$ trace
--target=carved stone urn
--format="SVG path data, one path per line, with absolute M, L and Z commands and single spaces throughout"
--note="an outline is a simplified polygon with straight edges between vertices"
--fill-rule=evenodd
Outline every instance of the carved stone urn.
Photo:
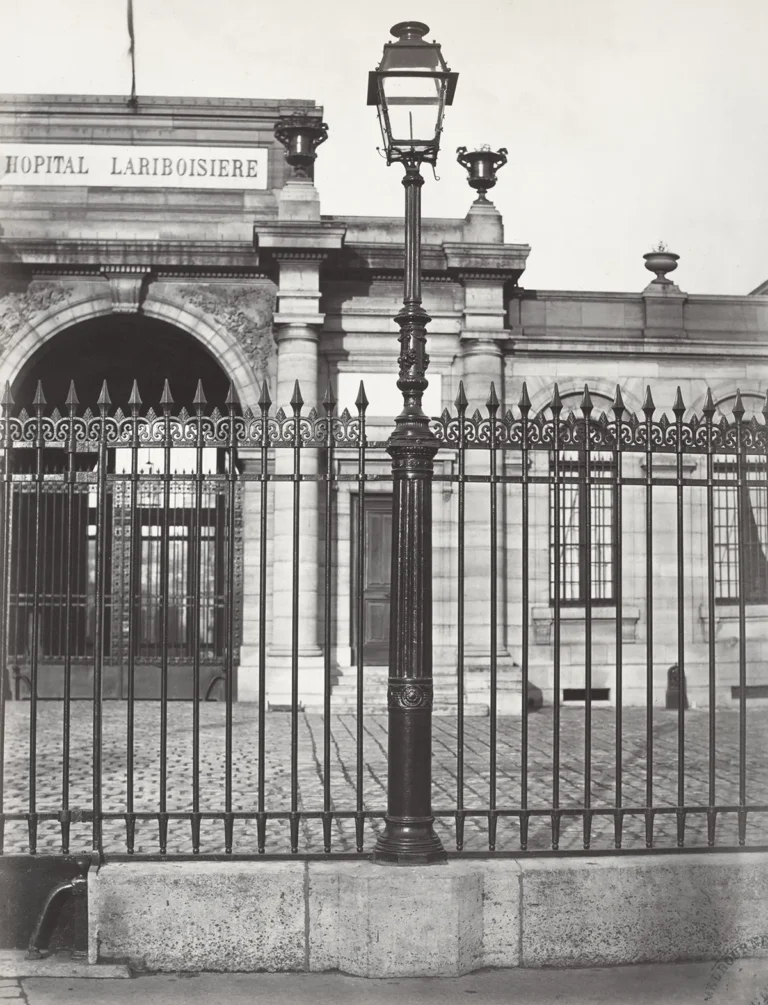
M 646 269 L 654 273 L 657 277 L 651 282 L 662 284 L 671 284 L 672 280 L 668 279 L 666 274 L 675 270 L 680 256 L 665 250 L 654 250 L 644 255 Z

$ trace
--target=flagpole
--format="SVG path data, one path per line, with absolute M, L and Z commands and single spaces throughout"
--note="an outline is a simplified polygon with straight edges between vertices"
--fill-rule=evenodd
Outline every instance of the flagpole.
M 127 0 L 127 24 L 129 37 L 130 41 L 129 46 L 129 53 L 131 60 L 131 93 L 127 103 L 134 111 L 138 109 L 138 101 L 136 91 L 135 49 L 135 41 L 133 11 L 133 0 Z

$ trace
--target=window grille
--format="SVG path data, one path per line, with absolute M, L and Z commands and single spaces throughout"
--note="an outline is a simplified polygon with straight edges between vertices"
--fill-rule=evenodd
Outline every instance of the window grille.
M 745 462 L 745 483 L 740 490 L 737 483 L 737 469 L 734 460 L 722 461 L 715 463 L 715 484 L 713 490 L 713 541 L 715 564 L 715 597 L 719 603 L 739 603 L 739 521 L 740 515 L 744 536 L 744 582 L 746 603 L 768 604 L 768 484 L 766 478 L 768 471 L 764 457 L 746 457 Z
M 613 453 L 609 451 L 593 451 L 589 453 L 589 471 L 586 451 L 559 451 L 559 481 L 550 483 L 550 602 L 554 602 L 556 586 L 555 564 L 559 553 L 560 603 L 576 605 L 609 605 L 615 602 L 614 584 L 615 576 L 615 514 L 614 497 L 616 466 Z M 559 492 L 559 536 L 555 530 L 555 492 Z M 550 458 L 550 465 L 553 475 L 555 470 L 554 458 Z

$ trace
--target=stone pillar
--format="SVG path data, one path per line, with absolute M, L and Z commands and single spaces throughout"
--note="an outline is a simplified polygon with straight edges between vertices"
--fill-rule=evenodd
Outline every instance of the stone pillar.
M 490 487 L 488 483 L 469 484 L 466 488 L 465 563 L 465 688 L 470 702 L 490 702 L 491 633 L 491 524 Z M 503 415 L 506 405 L 505 401 L 503 344 L 508 338 L 505 323 L 502 285 L 499 280 L 480 273 L 466 273 L 462 277 L 465 295 L 463 329 L 461 338 L 464 388 L 469 404 L 468 415 L 479 409 L 483 417 L 487 416 L 486 404 L 492 382 L 501 405 L 496 415 Z M 505 507 L 505 493 L 499 485 L 496 497 L 497 566 L 496 589 L 496 631 L 497 707 L 500 714 L 519 714 L 521 697 L 520 676 L 506 645 L 506 579 L 509 573 L 505 562 L 507 525 Z M 490 452 L 467 451 L 466 474 L 489 475 Z M 500 450 L 497 456 L 497 474 L 504 474 L 504 454 Z
M 274 703 L 288 703 L 291 698 L 290 674 L 293 651 L 294 536 L 294 484 L 291 480 L 274 483 L 274 518 L 272 538 L 272 611 L 268 685 L 269 699 Z M 320 615 L 318 597 L 319 550 L 318 537 L 318 487 L 315 481 L 300 481 L 298 553 L 298 621 L 299 697 L 303 704 L 320 702 L 323 690 L 322 663 L 318 625 Z M 277 331 L 278 357 L 278 375 L 274 406 L 282 407 L 288 416 L 292 415 L 290 403 L 297 381 L 304 401 L 301 413 L 306 416 L 312 407 L 317 407 L 317 358 L 318 336 L 314 326 L 290 323 L 282 326 Z M 275 474 L 290 475 L 294 473 L 294 451 L 288 447 L 275 450 Z M 306 448 L 300 455 L 301 475 L 315 475 L 318 470 L 317 451 Z
M 298 700 L 306 707 L 321 707 L 324 686 L 321 630 L 322 620 L 318 591 L 321 558 L 318 537 L 318 484 L 313 481 L 300 481 L 298 540 L 298 594 L 297 641 L 293 632 L 294 562 L 295 550 L 293 481 L 276 481 L 271 484 L 271 513 L 267 545 L 268 587 L 268 634 L 266 696 L 269 705 L 286 705 L 291 702 L 294 640 L 299 671 Z M 297 381 L 304 404 L 300 413 L 306 417 L 318 404 L 318 340 L 323 318 L 318 312 L 321 251 L 281 250 L 272 253 L 279 266 L 279 308 L 274 317 L 278 354 L 276 387 L 272 389 L 272 417 L 280 407 L 290 419 L 293 413 L 290 404 Z M 258 612 L 244 611 L 244 643 L 241 655 L 240 698 L 256 700 L 258 687 Z M 256 496 L 260 489 L 258 483 L 250 483 L 246 495 L 247 524 L 244 543 L 247 581 L 258 576 L 259 505 Z M 294 470 L 294 451 L 289 447 L 274 448 L 274 474 L 290 476 Z M 301 475 L 317 474 L 318 456 L 314 449 L 301 449 Z M 245 590 L 246 604 L 257 602 L 258 586 Z
M 262 622 L 260 607 L 262 570 L 261 541 L 261 515 L 262 505 L 261 482 L 257 480 L 261 472 L 261 458 L 259 449 L 239 450 L 239 461 L 244 474 L 255 479 L 244 481 L 243 501 L 243 625 L 237 695 L 239 701 L 257 702 L 259 698 L 259 645 Z M 265 538 L 267 542 L 264 624 L 269 627 L 272 617 L 272 570 L 270 566 L 270 555 L 274 509 L 269 489 L 265 498 L 267 529 Z

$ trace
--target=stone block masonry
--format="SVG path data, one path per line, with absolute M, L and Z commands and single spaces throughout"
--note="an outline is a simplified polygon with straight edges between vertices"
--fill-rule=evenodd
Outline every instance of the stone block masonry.
M 768 928 L 768 853 L 745 853 L 684 854 L 451 861 L 447 865 L 410 868 L 387 867 L 363 862 L 110 862 L 89 873 L 89 959 L 92 964 L 121 961 L 138 968 L 162 971 L 334 971 L 365 977 L 457 976 L 485 967 L 591 967 L 648 962 L 720 959 L 742 946 L 744 956 L 763 956 Z

